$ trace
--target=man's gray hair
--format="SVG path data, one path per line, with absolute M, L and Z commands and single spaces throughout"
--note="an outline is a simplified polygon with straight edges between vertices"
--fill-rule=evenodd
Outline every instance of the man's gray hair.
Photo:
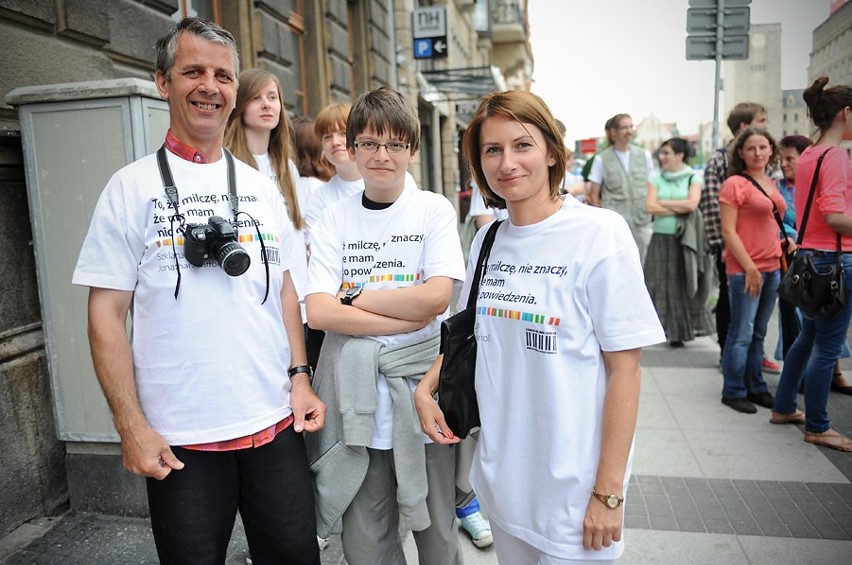
M 234 36 L 228 31 L 213 22 L 195 17 L 181 19 L 173 28 L 157 41 L 156 46 L 157 55 L 156 62 L 156 71 L 162 72 L 166 79 L 170 80 L 176 54 L 178 37 L 183 32 L 190 33 L 208 41 L 226 46 L 231 50 L 235 66 L 235 82 L 239 75 L 240 67 L 239 57 Z

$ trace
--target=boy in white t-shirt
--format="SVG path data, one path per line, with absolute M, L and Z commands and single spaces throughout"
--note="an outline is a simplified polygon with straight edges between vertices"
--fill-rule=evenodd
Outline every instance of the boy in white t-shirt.
M 328 207 L 314 226 L 306 302 L 310 326 L 327 331 L 313 386 L 329 404 L 325 434 L 312 440 L 308 448 L 316 480 L 318 532 L 322 537 L 342 517 L 344 554 L 350 565 L 405 562 L 398 529 L 413 529 L 421 565 L 449 565 L 462 562 L 454 523 L 454 448 L 433 444 L 421 433 L 411 397 L 413 388 L 438 354 L 440 321 L 446 317 L 454 282 L 464 279 L 464 269 L 453 206 L 442 195 L 420 190 L 406 182 L 406 172 L 419 147 L 420 127 L 415 109 L 399 92 L 383 88 L 361 95 L 354 104 L 347 123 L 346 146 L 364 180 L 364 191 L 343 199 Z

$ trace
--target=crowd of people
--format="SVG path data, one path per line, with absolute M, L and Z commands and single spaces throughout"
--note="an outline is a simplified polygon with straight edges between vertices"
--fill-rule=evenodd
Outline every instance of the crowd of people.
M 605 124 L 609 144 L 589 165 L 588 182 L 570 175 L 564 128 L 540 97 L 527 92 L 502 92 L 484 96 L 461 142 L 478 197 L 471 211 L 470 258 L 478 257 L 488 222 L 499 219 L 476 299 L 476 389 L 482 426 L 464 442 L 449 428 L 435 398 L 441 369 L 440 325 L 468 297 L 476 261 L 465 263 L 455 208 L 442 194 L 422 189 L 408 172 L 421 146 L 418 112 L 404 95 L 386 87 L 363 93 L 351 104 L 328 105 L 314 118 L 287 119 L 279 80 L 259 68 L 241 72 L 234 37 L 214 23 L 187 17 L 157 43 L 156 86 L 170 108 L 169 130 L 161 150 L 117 171 L 99 198 L 72 282 L 89 288 L 89 336 L 96 373 L 112 412 L 126 469 L 145 477 L 153 535 L 162 563 L 223 563 L 237 511 L 242 518 L 253 564 L 318 564 L 325 537 L 340 526 L 344 556 L 350 565 L 404 563 L 400 530 L 411 530 L 421 565 L 462 563 L 456 526 L 459 522 L 479 548 L 494 544 L 500 563 L 608 563 L 623 554 L 624 503 L 631 471 L 643 348 L 668 340 L 675 347 L 716 330 L 722 347 L 723 403 L 742 413 L 771 408 L 771 422 L 805 424 L 805 441 L 852 452 L 852 442 L 830 427 L 826 406 L 829 389 L 852 391 L 837 371 L 852 307 L 829 319 L 809 319 L 788 308 L 781 317 L 785 363 L 776 399 L 762 376 L 763 340 L 776 299 L 782 250 L 810 253 L 818 267 L 841 261 L 852 293 L 852 169 L 839 141 L 852 137 L 852 89 L 818 80 L 805 94 L 819 137 L 814 147 L 783 139 L 785 184 L 778 188 L 771 176 L 782 151 L 766 130 L 766 114 L 758 104 L 739 105 L 729 121 L 735 140 L 713 156 L 704 176 L 690 167 L 691 147 L 680 137 L 665 141 L 654 157 L 632 143 L 632 117 L 619 113 Z M 817 160 L 822 160 L 809 228 L 797 244 L 795 230 Z M 706 303 L 717 279 L 720 289 L 715 328 Z M 796 393 L 803 381 L 806 413 L 798 409 Z M 799 165 L 791 168 L 786 149 L 792 148 Z

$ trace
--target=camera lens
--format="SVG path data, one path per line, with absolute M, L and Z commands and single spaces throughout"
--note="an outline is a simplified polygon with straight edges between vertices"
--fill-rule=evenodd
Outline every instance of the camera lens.
M 231 241 L 223 244 L 219 247 L 213 249 L 217 261 L 223 270 L 230 276 L 238 276 L 243 274 L 249 267 L 251 262 L 250 257 L 246 251 L 236 241 Z

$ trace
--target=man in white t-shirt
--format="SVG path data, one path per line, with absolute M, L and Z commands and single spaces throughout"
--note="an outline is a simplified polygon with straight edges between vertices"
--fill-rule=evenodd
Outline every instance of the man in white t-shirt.
M 314 227 L 306 300 L 309 326 L 327 331 L 313 386 L 329 408 L 326 427 L 306 443 L 316 478 L 318 533 L 323 537 L 342 516 L 344 557 L 351 564 L 404 563 L 399 528 L 413 530 L 421 565 L 450 565 L 462 563 L 454 523 L 454 447 L 431 444 L 421 432 L 411 397 L 413 388 L 438 355 L 440 321 L 446 317 L 454 283 L 463 279 L 464 271 L 453 206 L 442 195 L 420 190 L 406 183 L 406 171 L 419 149 L 420 127 L 415 109 L 400 93 L 384 88 L 361 95 L 353 106 L 347 123 L 346 145 L 364 180 L 364 191 L 329 206 Z
M 121 443 L 123 464 L 129 471 L 146 477 L 151 525 L 160 561 L 167 563 L 223 563 L 237 511 L 241 514 L 252 558 L 259 563 L 320 564 L 313 513 L 314 501 L 302 432 L 321 429 L 326 409 L 311 389 L 297 296 L 289 271 L 300 250 L 278 189 L 266 176 L 222 150 L 224 128 L 235 103 L 239 62 L 233 35 L 213 23 L 193 17 L 182 20 L 157 42 L 156 86 L 170 107 L 170 128 L 162 149 L 123 168 L 111 178 L 99 200 L 72 281 L 89 288 L 89 337 L 96 374 L 106 396 Z M 126 332 L 126 317 L 132 311 L 132 340 Z
M 588 178 L 590 186 L 587 202 L 592 205 L 614 210 L 624 217 L 629 226 L 640 253 L 640 259 L 643 264 L 652 233 L 652 217 L 646 212 L 645 201 L 654 167 L 650 153 L 642 148 L 631 144 L 635 129 L 630 114 L 617 114 L 608 120 L 605 125 L 606 132 L 610 145 L 595 156 Z

